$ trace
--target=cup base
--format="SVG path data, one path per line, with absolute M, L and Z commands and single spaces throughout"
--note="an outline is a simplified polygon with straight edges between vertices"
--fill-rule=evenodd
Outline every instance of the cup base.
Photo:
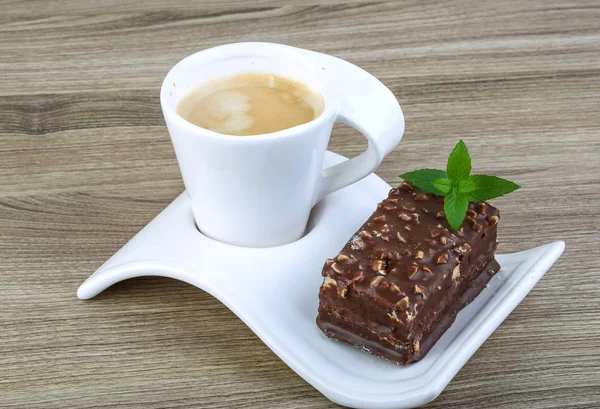
M 224 244 L 242 248 L 255 249 L 262 249 L 275 248 L 284 246 L 289 245 L 302 239 L 310 232 L 311 228 L 314 224 L 312 222 L 314 211 L 314 207 L 309 217 L 309 221 L 307 226 L 303 233 L 298 237 L 290 241 L 273 245 L 259 246 L 254 246 L 246 245 L 225 240 L 219 239 L 208 234 L 202 231 L 194 219 L 194 226 L 198 233 L 207 238 L 216 242 Z

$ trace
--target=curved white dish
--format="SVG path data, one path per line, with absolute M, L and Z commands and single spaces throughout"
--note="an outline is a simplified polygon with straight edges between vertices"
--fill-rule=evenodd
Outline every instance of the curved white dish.
M 561 254 L 564 248 L 564 242 L 556 242 L 523 252 L 497 256 L 502 268 L 479 297 L 459 314 L 455 323 L 422 361 L 406 367 L 399 367 L 327 338 L 316 328 L 317 296 L 322 279 L 320 272 L 325 259 L 337 253 L 347 240 L 372 212 L 378 202 L 386 196 L 390 187 L 374 174 L 361 181 L 328 196 L 314 208 L 308 234 L 299 241 L 281 247 L 260 249 L 240 248 L 214 241 L 202 235 L 195 227 L 187 196 L 182 194 L 79 287 L 78 298 L 89 299 L 115 283 L 129 278 L 148 275 L 166 276 L 185 281 L 212 294 L 236 314 L 289 366 L 330 400 L 343 405 L 358 408 L 408 408 L 420 406 L 436 398 L 470 357 L 527 294 Z M 327 152 L 325 167 L 344 160 L 341 156 Z

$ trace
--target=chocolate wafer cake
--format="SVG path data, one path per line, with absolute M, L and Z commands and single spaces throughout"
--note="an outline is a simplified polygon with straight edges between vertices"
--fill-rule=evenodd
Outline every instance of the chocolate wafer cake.
M 392 189 L 387 197 L 336 257 L 327 260 L 322 272 L 324 279 L 319 296 L 320 303 L 317 325 L 329 337 L 357 346 L 365 351 L 402 365 L 420 360 L 427 353 L 453 322 L 457 313 L 483 290 L 490 279 L 500 268 L 494 257 L 497 244 L 496 237 L 499 211 L 486 203 L 471 203 L 462 226 L 455 233 L 449 228 L 443 210 L 443 198 L 422 191 L 405 181 L 397 189 Z

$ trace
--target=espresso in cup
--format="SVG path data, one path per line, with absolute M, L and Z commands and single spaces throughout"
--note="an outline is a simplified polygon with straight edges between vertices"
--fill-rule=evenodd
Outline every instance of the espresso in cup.
M 202 128 L 223 134 L 238 136 L 252 136 L 266 134 L 286 129 L 309 122 L 318 117 L 324 111 L 324 101 L 322 96 L 296 80 L 269 73 L 245 73 L 214 79 L 202 84 L 183 97 L 177 107 L 177 113 L 186 120 Z

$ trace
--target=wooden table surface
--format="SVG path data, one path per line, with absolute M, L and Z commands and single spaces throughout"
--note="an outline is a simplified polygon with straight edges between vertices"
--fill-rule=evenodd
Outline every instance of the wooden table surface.
M 475 171 L 511 178 L 524 188 L 494 202 L 504 213 L 499 236 L 501 253 L 516 251 L 559 239 L 566 240 L 566 252 L 525 300 L 493 334 L 429 408 L 600 408 L 600 217 L 600 4 L 596 1 L 433 1 L 325 3 L 308 0 L 294 4 L 267 0 L 183 2 L 2 1 L 0 11 L 0 408 L 128 407 L 133 408 L 234 407 L 261 408 L 336 408 L 278 359 L 234 314 L 206 293 L 184 283 L 162 278 L 133 279 L 114 286 L 91 301 L 79 301 L 75 294 L 77 286 L 177 196 L 184 188 L 159 105 L 159 87 L 167 71 L 180 59 L 196 51 L 229 42 L 246 41 L 279 42 L 332 54 L 361 66 L 382 80 L 399 99 L 406 117 L 406 136 L 376 172 L 393 185 L 403 171 L 438 165 L 461 137 L 473 153 Z M 329 148 L 347 156 L 357 155 L 366 145 L 362 137 L 347 127 L 336 127 Z

